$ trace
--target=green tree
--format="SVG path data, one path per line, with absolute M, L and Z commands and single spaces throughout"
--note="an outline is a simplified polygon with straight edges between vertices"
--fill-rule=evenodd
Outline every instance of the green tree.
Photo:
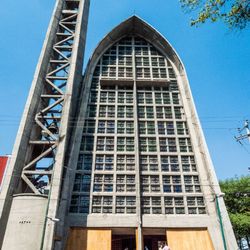
M 196 12 L 197 17 L 191 20 L 191 25 L 197 25 L 201 23 L 205 23 L 208 19 L 212 22 L 217 22 L 215 21 L 221 20 L 225 22 L 230 28 L 235 28 L 241 30 L 247 27 L 249 23 L 250 19 L 250 0 L 180 0 L 182 7 L 188 12 Z
M 236 237 L 239 243 L 239 247 L 241 248 L 241 243 L 244 238 L 247 242 L 249 249 L 250 247 L 250 176 L 246 176 L 239 178 L 235 178 L 223 181 L 220 182 L 221 189 L 225 194 L 224 200 L 228 211 Z

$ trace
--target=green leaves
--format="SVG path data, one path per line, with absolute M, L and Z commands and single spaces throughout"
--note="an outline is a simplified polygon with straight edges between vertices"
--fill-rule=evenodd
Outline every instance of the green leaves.
M 216 22 L 220 20 L 226 23 L 229 26 L 227 27 L 241 30 L 247 27 L 249 23 L 250 19 L 250 0 L 180 0 L 181 5 L 183 9 L 187 12 L 192 12 L 192 11 L 196 13 L 197 17 L 191 20 L 191 25 L 196 26 L 209 20 L 212 22 Z
M 244 214 L 238 213 L 234 214 L 230 213 L 229 215 L 235 232 L 237 236 L 237 238 L 243 238 L 250 235 L 250 214 Z
M 230 218 L 233 226 L 234 231 L 238 239 L 247 237 L 245 236 L 250 236 L 250 176 L 244 176 L 246 177 L 236 178 L 230 179 L 225 181 L 221 181 L 220 184 L 222 190 L 225 194 L 224 200 L 229 213 Z

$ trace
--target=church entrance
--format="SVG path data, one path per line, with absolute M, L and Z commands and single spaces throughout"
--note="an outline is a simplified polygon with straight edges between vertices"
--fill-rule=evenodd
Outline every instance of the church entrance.
M 136 243 L 135 230 L 133 229 L 113 229 L 112 232 L 112 250 L 136 250 Z
M 153 228 L 155 229 L 144 228 L 143 231 L 143 238 L 144 250 L 159 250 L 161 246 L 165 244 L 166 242 L 166 233 L 165 229 L 161 229 Z
M 144 250 L 159 250 L 161 246 L 162 244 L 163 246 L 166 241 L 166 236 L 160 235 L 148 235 L 144 236 Z

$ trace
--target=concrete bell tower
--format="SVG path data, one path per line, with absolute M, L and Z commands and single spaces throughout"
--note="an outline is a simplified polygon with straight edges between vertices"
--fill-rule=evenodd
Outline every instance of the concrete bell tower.
M 87 28 L 90 0 L 57 0 L 55 6 L 35 73 L 16 139 L 10 164 L 2 190 L 0 198 L 0 213 L 1 217 L 0 224 L 0 248 L 4 250 L 13 250 L 20 249 L 27 250 L 52 249 L 55 241 L 60 242 L 60 235 L 55 235 L 55 225 L 58 220 L 56 217 L 61 195 L 60 191 L 64 181 L 64 176 L 67 170 L 66 166 L 68 147 L 72 134 L 73 117 L 76 110 L 76 104 L 71 101 L 76 99 L 81 85 L 83 60 Z

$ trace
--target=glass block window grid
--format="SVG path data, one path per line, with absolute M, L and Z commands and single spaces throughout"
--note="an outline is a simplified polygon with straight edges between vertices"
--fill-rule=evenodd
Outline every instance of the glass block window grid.
M 70 208 L 70 212 L 86 214 L 91 213 L 136 214 L 137 171 L 139 167 L 140 181 L 139 191 L 141 198 L 141 214 L 192 215 L 196 214 L 201 215 L 206 213 L 206 208 L 203 196 L 185 113 L 180 95 L 175 72 L 169 60 L 149 43 L 140 37 L 125 37 L 105 51 L 95 68 L 92 78 L 83 130 L 82 139 L 77 166 L 77 170 Z M 165 85 L 157 86 L 153 84 L 145 86 L 139 85 L 135 88 L 121 84 L 101 85 L 101 80 L 123 81 L 124 79 L 132 81 L 167 81 Z M 137 167 L 137 159 L 136 149 L 139 152 L 139 162 Z M 135 139 L 138 135 L 138 150 L 136 148 Z M 135 107 L 135 97 L 137 105 Z

